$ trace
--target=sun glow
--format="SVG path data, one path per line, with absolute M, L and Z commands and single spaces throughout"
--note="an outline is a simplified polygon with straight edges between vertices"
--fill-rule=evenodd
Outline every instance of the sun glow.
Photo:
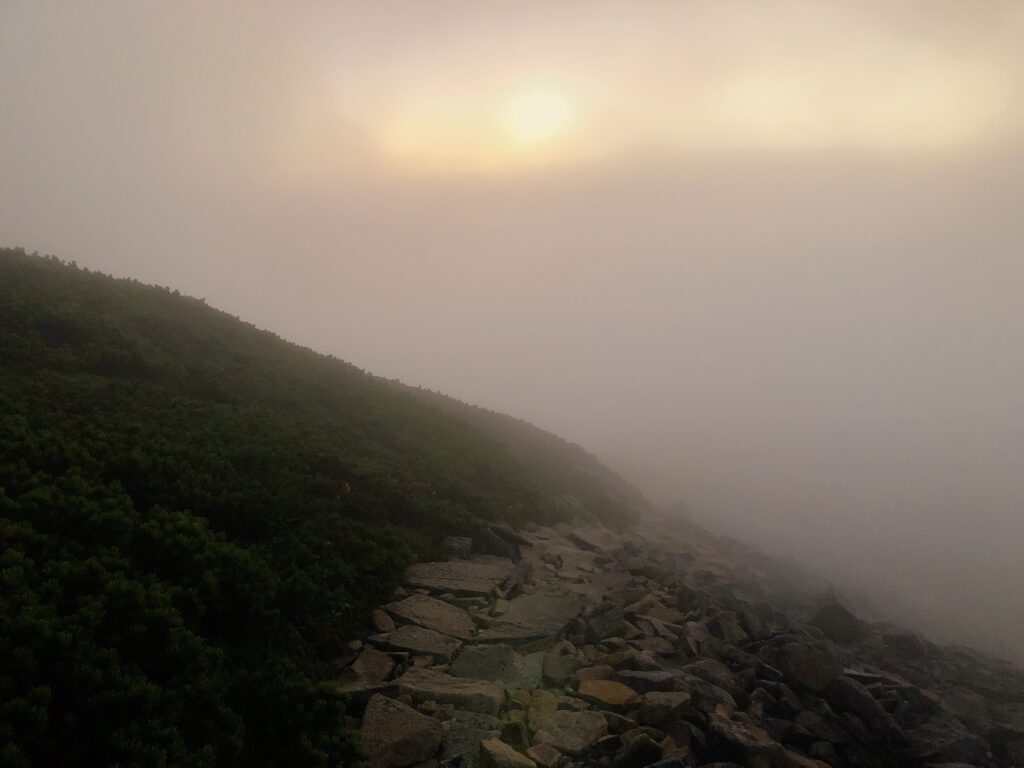
M 435 170 L 490 171 L 546 166 L 575 159 L 584 151 L 582 131 L 577 116 L 578 108 L 560 89 L 532 86 L 507 89 L 496 89 L 490 98 L 468 98 L 463 94 L 429 100 L 405 102 L 383 122 L 380 132 L 380 144 L 386 156 L 398 160 L 407 167 Z
M 572 111 L 568 100 L 555 90 L 536 88 L 516 93 L 508 99 L 502 114 L 502 122 L 508 136 L 513 142 L 523 145 L 535 145 L 553 140 L 566 131 L 571 121 Z
M 714 156 L 734 153 L 895 152 L 930 153 L 964 151 L 994 143 L 1016 128 L 1012 79 L 995 56 L 954 54 L 937 45 L 913 44 L 899 37 L 858 32 L 827 49 L 809 43 L 786 52 L 754 45 L 740 57 L 712 56 L 721 47 L 714 38 L 693 44 L 710 65 L 695 67 L 685 50 L 649 48 L 648 55 L 624 59 L 617 68 L 586 47 L 575 56 L 525 68 L 507 63 L 491 49 L 449 56 L 428 73 L 411 69 L 394 76 L 385 95 L 360 119 L 383 159 L 398 170 L 459 173 L 525 171 L 596 162 L 646 150 L 664 157 Z

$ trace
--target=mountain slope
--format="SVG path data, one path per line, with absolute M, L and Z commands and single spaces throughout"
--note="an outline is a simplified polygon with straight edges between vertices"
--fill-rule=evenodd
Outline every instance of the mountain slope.
M 341 701 L 322 681 L 328 660 L 393 588 L 408 562 L 432 554 L 445 534 L 478 530 L 484 521 L 554 521 L 579 508 L 608 524 L 624 524 L 645 504 L 641 496 L 582 450 L 528 424 L 371 376 L 347 363 L 298 347 L 176 292 L 112 278 L 17 250 L 0 250 L 0 691 L 0 763 L 15 765 L 332 765 L 352 759 L 354 746 L 341 727 Z

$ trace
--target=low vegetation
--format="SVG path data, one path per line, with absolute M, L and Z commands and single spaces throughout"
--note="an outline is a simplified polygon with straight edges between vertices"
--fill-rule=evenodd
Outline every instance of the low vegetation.
M 362 627 L 368 610 L 388 597 L 407 563 L 434 554 L 442 536 L 489 521 L 555 520 L 579 503 L 606 522 L 624 523 L 643 500 L 581 449 L 524 423 L 375 377 L 346 363 L 296 346 L 174 291 L 110 277 L 18 250 L 0 250 L 0 764 L 16 766 L 102 765 L 327 766 L 354 761 L 358 746 L 342 727 L 344 703 L 330 684 L 332 656 Z

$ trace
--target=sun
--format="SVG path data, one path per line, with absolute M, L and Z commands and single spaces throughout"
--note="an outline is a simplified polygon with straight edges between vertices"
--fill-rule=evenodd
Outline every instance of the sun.
M 572 119 L 572 109 L 568 100 L 556 90 L 545 88 L 532 88 L 517 92 L 508 98 L 501 113 L 501 124 L 508 138 L 513 142 L 520 145 L 535 145 L 548 142 L 567 132 Z

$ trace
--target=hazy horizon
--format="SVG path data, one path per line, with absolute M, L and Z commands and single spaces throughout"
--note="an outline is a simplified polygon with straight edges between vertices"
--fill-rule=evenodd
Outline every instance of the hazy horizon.
M 0 9 L 0 242 L 77 261 L 82 266 L 171 286 L 288 338 L 367 369 L 523 418 L 585 446 L 663 505 L 682 500 L 710 527 L 807 564 L 943 637 L 1019 657 L 1024 643 L 1024 210 L 1023 7 L 1011 2 L 785 3 L 508 5 L 383 3 L 80 4 L 7 0 Z

